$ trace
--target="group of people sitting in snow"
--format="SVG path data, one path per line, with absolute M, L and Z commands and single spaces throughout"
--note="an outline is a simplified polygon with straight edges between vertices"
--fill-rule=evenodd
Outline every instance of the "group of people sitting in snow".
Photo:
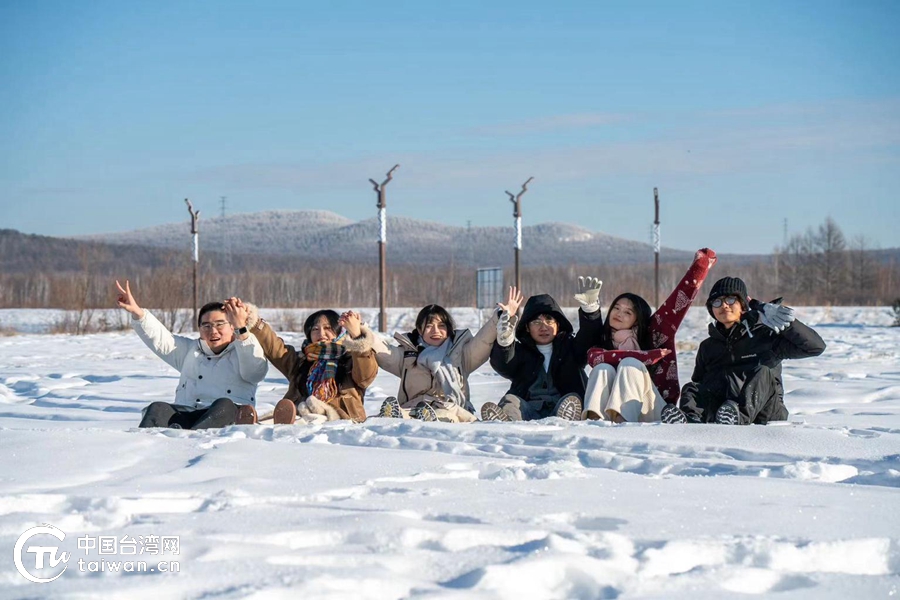
M 511 385 L 499 402 L 484 402 L 480 411 L 482 420 L 525 421 L 554 417 L 571 420 L 607 420 L 613 422 L 760 424 L 788 418 L 781 375 L 782 360 L 819 356 L 826 347 L 818 333 L 794 318 L 792 308 L 750 298 L 743 280 L 727 276 L 714 284 L 705 305 L 713 319 L 708 338 L 699 345 L 692 379 L 681 389 L 677 373 L 675 335 L 717 258 L 711 249 L 701 249 L 672 293 L 654 313 L 642 296 L 624 292 L 614 299 L 603 319 L 598 301 L 602 282 L 592 277 L 578 278 L 579 328 L 577 333 L 552 296 L 542 293 L 526 300 L 515 287 L 474 336 L 468 329 L 456 329 L 451 315 L 439 305 L 427 305 L 417 315 L 415 331 L 395 334 L 391 342 L 369 329 L 356 312 L 316 311 L 304 323 L 305 342 L 299 349 L 284 342 L 251 304 L 236 298 L 204 305 L 198 313 L 199 340 L 171 334 L 150 312 L 139 307 L 126 280 L 124 288 L 117 281 L 119 306 L 131 314 L 133 328 L 150 349 L 181 374 L 174 403 L 154 402 L 144 410 L 140 426 L 195 429 L 257 423 L 256 390 L 271 363 L 289 382 L 288 390 L 273 412 L 275 424 L 346 419 L 360 423 L 367 418 L 363 402 L 366 390 L 381 368 L 401 379 L 397 395 L 385 399 L 377 416 L 428 421 L 477 422 L 468 376 L 486 362 Z

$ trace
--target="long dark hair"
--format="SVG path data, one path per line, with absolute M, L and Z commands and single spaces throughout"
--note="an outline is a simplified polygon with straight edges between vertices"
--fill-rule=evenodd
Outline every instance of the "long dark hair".
M 623 293 L 615 298 L 610 305 L 601 332 L 599 345 L 604 348 L 610 350 L 615 349 L 613 342 L 613 331 L 610 325 L 610 315 L 613 308 L 619 300 L 624 299 L 629 300 L 634 307 L 636 319 L 635 326 L 637 330 L 636 335 L 639 346 L 643 350 L 647 350 L 652 349 L 652 342 L 649 329 L 649 324 L 651 316 L 651 309 L 648 303 L 641 297 L 632 293 Z
M 455 324 L 451 316 L 446 309 L 439 305 L 435 304 L 431 304 L 422 308 L 418 314 L 415 321 L 416 329 L 420 336 L 428 322 L 435 318 L 444 323 L 448 330 L 448 338 L 452 341 L 454 336 Z
M 334 332 L 335 336 L 339 335 L 341 331 L 341 327 L 339 325 L 339 314 L 333 310 L 327 309 L 323 309 L 310 314 L 305 321 L 303 327 L 307 341 L 311 341 L 311 331 L 320 318 L 324 316 L 327 320 L 330 326 Z

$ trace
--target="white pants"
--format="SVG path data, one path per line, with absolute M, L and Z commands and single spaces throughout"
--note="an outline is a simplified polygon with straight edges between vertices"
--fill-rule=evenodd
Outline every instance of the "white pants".
M 655 386 L 645 365 L 637 359 L 628 357 L 622 360 L 617 369 L 607 364 L 598 364 L 590 373 L 585 395 L 583 419 L 592 419 L 614 420 L 616 414 L 621 415 L 626 422 L 660 422 L 660 415 L 664 402 Z

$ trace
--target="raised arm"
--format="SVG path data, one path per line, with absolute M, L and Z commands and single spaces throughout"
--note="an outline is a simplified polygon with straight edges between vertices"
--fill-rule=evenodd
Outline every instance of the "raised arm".
M 148 311 L 141 308 L 136 301 L 130 289 L 130 282 L 126 280 L 125 288 L 116 280 L 116 285 L 118 292 L 117 305 L 131 315 L 131 325 L 142 341 L 161 359 L 180 372 L 186 357 L 191 347 L 196 341 L 182 336 L 175 336 L 167 329 Z
M 379 367 L 400 378 L 405 350 L 398 346 L 389 344 L 381 334 L 373 332 L 373 348 L 376 360 Z
M 251 316 L 248 320 L 248 328 L 253 337 L 257 340 L 265 356 L 280 373 L 290 380 L 291 374 L 296 365 L 305 358 L 292 346 L 285 344 L 282 338 L 278 336 L 267 322 L 257 317 Z
M 653 315 L 650 326 L 652 331 L 654 347 L 669 347 L 674 348 L 674 336 L 697 295 L 710 270 L 717 260 L 716 253 L 712 250 L 704 247 L 696 252 L 693 262 L 674 290 Z
M 245 330 L 243 334 L 237 334 L 233 342 L 238 358 L 240 377 L 251 384 L 257 384 L 264 379 L 268 369 L 268 365 L 264 351 L 256 336 L 250 334 L 248 324 L 253 321 L 259 321 L 257 307 L 252 304 L 243 302 L 238 298 L 229 298 L 224 304 L 226 316 L 229 321 L 236 331 Z
M 378 372 L 378 365 L 373 347 L 375 336 L 368 326 L 361 323 L 360 314 L 349 310 L 342 315 L 339 322 L 349 335 L 343 343 L 346 350 L 350 352 L 352 358 L 351 377 L 358 388 L 365 389 L 373 382 Z
M 491 317 L 479 330 L 472 339 L 468 342 L 463 350 L 464 371 L 469 374 L 487 362 L 490 357 L 492 348 L 497 337 L 497 326 L 500 315 L 500 310 L 494 310 Z

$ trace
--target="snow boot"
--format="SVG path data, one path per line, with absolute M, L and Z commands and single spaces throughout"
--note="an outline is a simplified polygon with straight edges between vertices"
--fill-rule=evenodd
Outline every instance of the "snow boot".
M 277 403 L 274 410 L 274 424 L 294 424 L 297 416 L 297 408 L 292 400 L 285 398 Z
M 562 419 L 569 420 L 580 420 L 582 412 L 582 401 L 572 394 L 562 400 L 557 406 L 555 416 Z
M 732 400 L 728 400 L 720 406 L 716 413 L 714 422 L 717 424 L 728 425 L 736 425 L 740 424 L 740 416 L 737 403 Z
M 234 424 L 243 425 L 252 425 L 257 423 L 257 414 L 255 408 L 251 405 L 244 404 L 238 406 Z
M 486 402 L 481 408 L 481 416 L 483 421 L 500 421 L 511 422 L 512 420 L 502 409 L 498 404 L 491 402 Z
M 422 401 L 410 412 L 410 418 L 426 421 L 438 421 L 437 415 L 433 407 L 429 403 Z
M 381 407 L 378 416 L 388 418 L 404 418 L 398 401 L 396 397 L 387 397 Z
M 688 422 L 688 420 L 684 412 L 674 404 L 666 403 L 661 412 L 661 422 L 669 424 L 684 424 Z

